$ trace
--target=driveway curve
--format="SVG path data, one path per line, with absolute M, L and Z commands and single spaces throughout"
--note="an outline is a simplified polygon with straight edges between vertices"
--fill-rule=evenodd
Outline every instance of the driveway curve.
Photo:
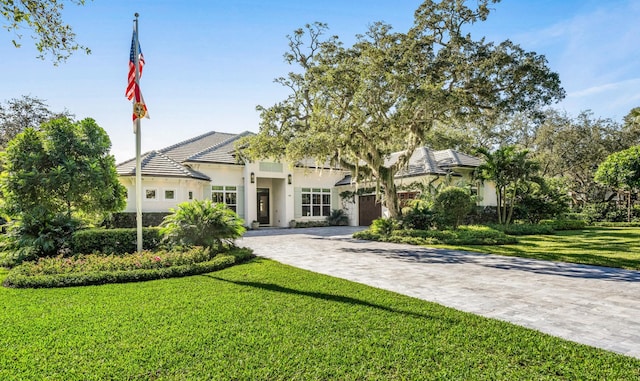
M 362 228 L 354 227 L 328 227 L 301 229 L 271 229 L 248 231 L 237 244 L 252 248 L 256 255 L 300 268 L 396 292 L 476 314 L 509 322 L 573 341 L 640 358 L 640 272 L 591 266 L 419 247 L 410 245 L 354 240 L 351 235 Z

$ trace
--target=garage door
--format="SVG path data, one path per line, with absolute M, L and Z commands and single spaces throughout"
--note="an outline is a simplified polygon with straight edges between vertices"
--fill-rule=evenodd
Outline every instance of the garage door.
M 367 226 L 371 225 L 372 221 L 377 218 L 381 217 L 381 205 L 376 199 L 375 195 L 368 195 L 364 196 L 359 196 L 359 226 Z

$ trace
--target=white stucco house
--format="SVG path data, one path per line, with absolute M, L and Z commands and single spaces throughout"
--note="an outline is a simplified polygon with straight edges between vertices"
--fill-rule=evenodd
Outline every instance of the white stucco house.
M 210 198 L 214 201 L 224 203 L 239 214 L 248 224 L 252 221 L 259 221 L 261 226 L 286 227 L 291 220 L 301 221 L 324 220 L 333 208 L 346 210 L 351 225 L 369 225 L 372 218 L 378 217 L 384 213 L 374 196 L 365 194 L 348 200 L 340 198 L 341 192 L 358 189 L 358 184 L 353 183 L 349 172 L 339 168 L 319 167 L 311 165 L 290 165 L 286 163 L 266 161 L 256 162 L 245 162 L 236 156 L 235 143 L 241 138 L 252 133 L 233 134 L 213 131 L 165 148 L 145 153 L 141 158 L 143 198 L 142 212 L 166 212 L 185 201 Z M 413 153 L 408 169 L 397 176 L 398 185 L 449 174 L 465 179 L 481 163 L 478 158 L 451 150 L 434 151 L 422 146 Z M 135 158 L 117 165 L 120 182 L 127 188 L 127 204 L 125 212 L 135 213 Z M 489 184 L 479 184 L 478 190 L 482 205 L 495 205 L 495 189 Z M 389 160 L 397 158 L 395 153 Z

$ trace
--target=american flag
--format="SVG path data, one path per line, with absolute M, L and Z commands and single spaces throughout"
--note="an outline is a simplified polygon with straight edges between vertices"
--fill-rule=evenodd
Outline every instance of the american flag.
M 142 74 L 145 61 L 137 37 L 137 32 L 134 27 L 131 45 L 129 61 L 128 84 L 126 90 L 126 95 L 127 99 L 131 100 L 135 98 L 134 102 L 133 121 L 134 121 L 139 117 L 149 117 L 144 99 L 140 90 L 139 84 L 136 80 L 136 74 L 135 55 L 138 54 L 138 82 Z
M 126 90 L 126 96 L 128 100 L 132 100 L 135 94 L 135 88 L 139 85 L 136 83 L 135 72 L 135 55 L 137 49 L 138 55 L 138 60 L 139 72 L 138 79 L 142 76 L 143 68 L 145 63 L 143 54 L 142 53 L 139 42 L 138 42 L 136 50 L 137 32 L 134 30 L 133 32 L 131 44 L 129 61 L 128 84 Z

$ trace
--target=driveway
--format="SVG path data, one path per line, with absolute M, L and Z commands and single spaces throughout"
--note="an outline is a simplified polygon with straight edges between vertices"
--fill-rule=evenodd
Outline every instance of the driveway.
M 300 268 L 396 292 L 476 314 L 509 322 L 573 341 L 640 358 L 640 272 L 591 266 L 561 263 L 420 247 L 408 245 L 354 240 L 351 234 L 363 228 L 351 227 L 329 227 L 301 229 L 267 229 L 247 232 L 237 244 L 252 248 L 257 255 Z

